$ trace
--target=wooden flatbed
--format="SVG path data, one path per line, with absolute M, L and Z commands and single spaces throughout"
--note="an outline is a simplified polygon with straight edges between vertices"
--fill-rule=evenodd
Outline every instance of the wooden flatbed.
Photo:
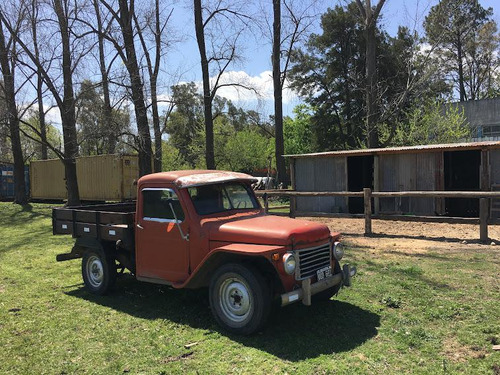
M 53 208 L 52 212 L 53 230 L 53 235 L 66 235 L 71 234 L 73 238 L 85 238 L 115 242 L 121 240 L 121 246 L 126 249 L 131 250 L 134 248 L 134 230 L 136 202 L 126 202 L 128 203 L 109 204 L 69 207 Z

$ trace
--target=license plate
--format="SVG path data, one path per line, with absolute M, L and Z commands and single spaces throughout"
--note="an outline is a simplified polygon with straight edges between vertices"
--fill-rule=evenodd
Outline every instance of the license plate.
M 317 277 L 318 281 L 331 276 L 332 275 L 330 266 L 329 266 L 322 268 L 317 271 Z

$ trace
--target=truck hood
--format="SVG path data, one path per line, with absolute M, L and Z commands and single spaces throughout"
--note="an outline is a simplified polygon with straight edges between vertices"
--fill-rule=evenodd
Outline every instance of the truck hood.
M 302 220 L 292 219 L 284 217 L 266 215 L 264 216 L 255 216 L 248 218 L 242 218 L 237 220 L 225 221 L 214 223 L 210 230 L 210 240 L 214 241 L 244 243 L 278 245 L 299 245 L 318 241 L 329 238 L 330 232 L 329 228 L 323 224 Z

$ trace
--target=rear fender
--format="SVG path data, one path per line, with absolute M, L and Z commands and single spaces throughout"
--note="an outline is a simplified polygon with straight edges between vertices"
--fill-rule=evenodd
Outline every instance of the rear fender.
M 109 256 L 113 256 L 112 251 L 112 246 L 103 243 L 97 239 L 84 237 L 77 238 L 73 247 L 70 253 L 64 254 L 58 254 L 56 258 L 57 261 L 62 261 L 74 259 L 82 258 L 85 252 L 89 250 L 102 251 Z

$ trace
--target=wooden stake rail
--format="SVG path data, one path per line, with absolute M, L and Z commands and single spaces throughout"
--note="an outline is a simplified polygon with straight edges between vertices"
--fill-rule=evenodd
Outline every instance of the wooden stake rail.
M 372 217 L 371 202 L 372 198 L 405 197 L 438 198 L 476 198 L 480 200 L 480 211 L 479 215 L 480 227 L 480 241 L 486 243 L 488 239 L 489 200 L 495 198 L 500 198 L 500 191 L 409 191 L 387 192 L 373 192 L 370 188 L 366 188 L 361 192 L 350 192 L 346 191 L 338 192 L 300 192 L 289 190 L 274 190 L 256 191 L 256 194 L 264 198 L 266 212 L 269 211 L 268 197 L 273 196 L 277 196 L 290 197 L 290 217 L 296 217 L 296 197 L 333 197 L 337 196 L 346 197 L 364 197 L 365 236 L 372 236 L 372 224 L 371 226 Z M 440 219 L 446 221 L 445 217 Z

